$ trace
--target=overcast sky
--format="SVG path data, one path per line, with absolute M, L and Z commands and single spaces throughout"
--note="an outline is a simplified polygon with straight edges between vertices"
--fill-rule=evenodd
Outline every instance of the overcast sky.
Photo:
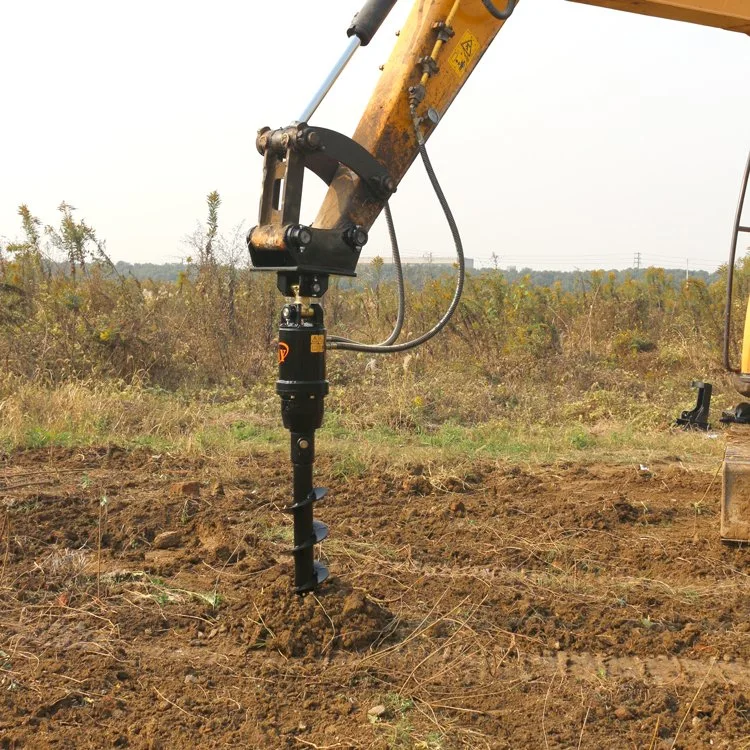
M 742 172 L 750 144 L 750 37 L 555 0 L 524 0 L 493 44 L 430 141 L 429 151 L 461 229 L 467 255 L 482 260 L 496 252 L 501 264 L 561 269 L 632 266 L 636 252 L 644 264 L 713 269 L 726 258 Z M 19 237 L 17 206 L 24 202 L 46 223 L 57 222 L 56 206 L 65 199 L 98 231 L 115 261 L 177 261 L 188 253 L 182 240 L 205 215 L 205 194 L 216 189 L 224 199 L 220 219 L 226 232 L 243 221 L 246 229 L 256 223 L 262 162 L 254 147 L 255 130 L 262 125 L 283 126 L 296 118 L 346 44 L 345 29 L 362 0 L 323 3 L 297 0 L 276 3 L 180 0 L 105 2 L 98 0 L 0 2 L 0 107 L 0 237 Z M 412 1 L 400 0 L 374 42 L 358 54 L 312 122 L 352 134 Z M 449 255 L 451 239 L 419 163 L 414 165 L 393 200 L 393 210 L 404 254 Z M 379 221 L 365 253 L 387 253 L 386 236 Z M 304 220 L 312 221 L 322 192 L 316 189 L 306 197 Z

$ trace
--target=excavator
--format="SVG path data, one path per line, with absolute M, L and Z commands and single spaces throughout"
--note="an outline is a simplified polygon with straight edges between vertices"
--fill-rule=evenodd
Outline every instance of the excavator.
M 313 507 L 327 492 L 314 485 L 315 432 L 322 424 L 328 385 L 326 378 L 327 350 L 362 351 L 376 354 L 404 352 L 429 340 L 448 323 L 459 302 L 464 282 L 464 260 L 460 234 L 427 152 L 426 143 L 491 44 L 515 10 L 518 0 L 416 0 L 352 138 L 311 122 L 318 107 L 358 48 L 368 45 L 397 0 L 367 0 L 346 31 L 349 40 L 341 56 L 296 121 L 278 129 L 259 129 L 255 144 L 264 161 L 258 224 L 246 236 L 253 267 L 277 273 L 277 287 L 285 298 L 279 326 L 277 394 L 280 398 L 283 424 L 290 431 L 293 480 L 292 503 L 285 509 L 293 515 L 294 590 L 302 595 L 312 591 L 328 577 L 327 567 L 315 557 L 315 547 L 329 534 L 326 525 L 313 519 Z M 420 157 L 447 221 L 456 248 L 458 273 L 455 293 L 443 316 L 429 331 L 408 341 L 399 341 L 404 319 L 404 296 L 396 236 L 388 201 L 415 160 Z M 368 232 L 381 213 L 385 215 L 393 250 L 399 291 L 399 310 L 394 330 L 382 343 L 365 343 L 326 334 L 322 301 L 331 276 L 355 276 L 359 256 L 368 239 Z M 571 0 L 605 8 L 707 26 L 750 35 L 750 0 Z M 750 408 L 738 407 L 731 419 L 738 436 L 729 442 L 724 462 L 721 534 L 727 540 L 750 542 L 750 439 L 741 440 L 742 422 L 750 422 Z M 745 329 L 741 367 L 733 370 L 729 361 L 732 272 L 738 235 L 750 229 L 740 224 L 750 161 L 739 205 L 730 258 L 724 347 L 725 361 L 739 392 L 750 397 L 750 304 Z M 306 173 L 312 172 L 329 186 L 317 214 L 309 224 L 301 221 L 302 190 Z

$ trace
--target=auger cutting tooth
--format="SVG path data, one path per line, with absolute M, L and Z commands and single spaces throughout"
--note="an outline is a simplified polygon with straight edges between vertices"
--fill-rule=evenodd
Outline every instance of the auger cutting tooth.
M 303 585 L 295 587 L 295 591 L 298 595 L 312 591 L 321 583 L 327 579 L 329 575 L 329 571 L 326 565 L 321 562 L 317 561 L 314 564 L 314 574 L 315 580 Z
M 320 583 L 321 583 L 327 579 L 329 575 L 329 571 L 326 565 L 320 561 L 316 561 L 314 565 L 315 572 L 318 585 Z

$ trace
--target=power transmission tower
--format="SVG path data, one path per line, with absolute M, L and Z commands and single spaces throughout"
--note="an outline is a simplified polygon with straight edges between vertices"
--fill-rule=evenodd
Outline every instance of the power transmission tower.
M 636 252 L 634 256 L 634 263 L 636 270 L 640 270 L 641 260 L 641 254 L 640 252 Z

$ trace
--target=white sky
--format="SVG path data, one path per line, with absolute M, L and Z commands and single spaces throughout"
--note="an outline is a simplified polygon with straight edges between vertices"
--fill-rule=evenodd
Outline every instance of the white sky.
M 560 269 L 631 266 L 638 251 L 644 264 L 713 269 L 726 258 L 741 176 L 750 143 L 750 40 L 747 36 L 584 6 L 562 0 L 524 0 L 494 43 L 430 141 L 429 151 L 461 230 L 467 255 L 482 260 L 497 252 L 501 264 Z M 216 188 L 224 199 L 220 219 L 226 232 L 242 221 L 247 229 L 256 222 L 262 162 L 253 145 L 258 126 L 282 126 L 294 121 L 346 44 L 345 28 L 363 0 L 258 2 L 143 0 L 115 3 L 92 0 L 7 0 L 0 4 L 0 237 L 13 238 L 21 234 L 16 209 L 24 201 L 46 223 L 57 223 L 56 207 L 64 198 L 99 232 L 114 260 L 163 262 L 186 256 L 182 240 L 205 215 L 205 195 Z M 401 0 L 372 44 L 360 50 L 312 121 L 351 134 L 412 3 Z M 451 239 L 420 165 L 415 163 L 392 203 L 404 255 L 452 253 Z M 388 253 L 386 235 L 379 221 L 364 254 Z M 311 222 L 321 193 L 316 189 L 305 200 Z

